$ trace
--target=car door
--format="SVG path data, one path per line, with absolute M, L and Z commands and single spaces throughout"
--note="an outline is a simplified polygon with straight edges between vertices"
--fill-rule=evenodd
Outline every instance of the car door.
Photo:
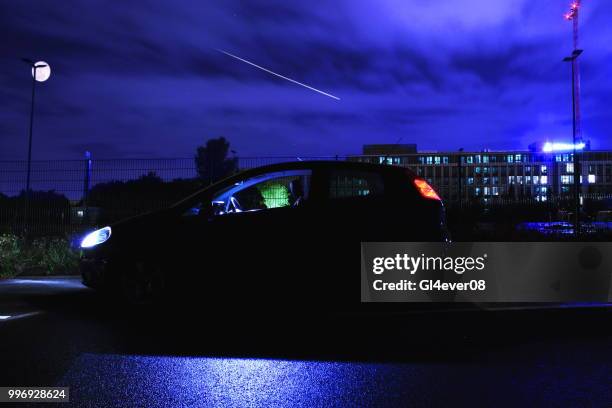
M 391 212 L 392 208 L 387 198 L 386 176 L 380 172 L 365 170 L 341 169 L 330 169 L 326 178 L 326 192 L 327 196 L 326 215 L 331 234 L 335 238 L 347 242 L 358 243 L 363 241 L 384 240 L 389 226 L 389 221 L 394 216 Z
M 394 214 L 386 196 L 387 183 L 385 174 L 367 169 L 356 169 L 338 166 L 337 168 L 330 167 L 322 178 L 325 197 L 320 213 L 320 222 L 326 226 L 320 240 L 320 257 L 327 273 L 324 275 L 325 285 L 321 285 L 322 290 L 320 296 L 321 302 L 326 304 L 330 312 L 349 309 L 359 304 L 360 283 L 359 278 L 359 260 L 360 242 L 386 240 L 387 233 Z
M 285 293 L 284 289 L 287 283 L 295 277 L 291 272 L 295 265 L 301 265 L 300 259 L 304 253 L 303 243 L 308 235 L 308 228 L 311 215 L 310 189 L 312 178 L 312 169 L 298 169 L 258 174 L 248 179 L 236 182 L 234 186 L 211 199 L 222 204 L 223 209 L 202 224 L 195 227 L 206 231 L 205 237 L 198 240 L 206 243 L 210 256 L 206 262 L 215 266 L 206 274 L 217 287 L 229 289 L 225 292 L 233 299 L 256 301 L 260 304 L 271 299 L 270 294 L 274 293 L 273 298 L 277 300 Z

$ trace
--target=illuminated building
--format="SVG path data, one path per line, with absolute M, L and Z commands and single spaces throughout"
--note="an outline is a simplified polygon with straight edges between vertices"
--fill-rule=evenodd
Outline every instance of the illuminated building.
M 495 198 L 505 198 L 514 199 L 529 198 L 544 202 L 554 197 L 570 197 L 573 191 L 574 170 L 573 155 L 573 145 L 548 142 L 530 145 L 529 150 L 517 151 L 435 151 L 427 152 L 423 151 L 409 154 L 395 154 L 397 147 L 391 144 L 386 152 L 382 145 L 378 145 L 377 154 L 365 154 L 350 156 L 348 160 L 403 166 L 409 168 L 432 184 L 440 195 L 447 201 L 469 200 L 480 199 L 486 202 Z M 589 143 L 578 145 L 582 172 L 581 183 L 581 195 L 612 195 L 612 151 L 600 151 L 590 150 Z

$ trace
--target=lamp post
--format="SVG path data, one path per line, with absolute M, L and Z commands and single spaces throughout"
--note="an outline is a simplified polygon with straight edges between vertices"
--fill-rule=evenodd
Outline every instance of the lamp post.
M 36 82 L 45 82 L 50 76 L 50 67 L 45 61 L 33 62 L 32 60 L 25 58 L 21 60 L 31 67 L 32 75 L 32 85 L 31 102 L 30 119 L 29 134 L 28 149 L 27 170 L 26 185 L 25 208 L 25 217 L 24 224 L 27 226 L 29 206 L 31 171 L 32 142 L 33 130 L 33 124 Z
M 576 100 L 575 79 L 575 67 L 577 58 L 582 54 L 583 50 L 575 49 L 570 56 L 564 58 L 563 61 L 571 63 L 572 77 L 572 116 L 573 148 L 574 184 L 575 217 L 574 218 L 574 231 L 577 236 L 580 232 L 580 223 L 579 219 L 580 215 L 580 179 L 582 172 L 580 168 L 580 164 L 577 150 L 577 146 L 579 142 L 577 139 Z

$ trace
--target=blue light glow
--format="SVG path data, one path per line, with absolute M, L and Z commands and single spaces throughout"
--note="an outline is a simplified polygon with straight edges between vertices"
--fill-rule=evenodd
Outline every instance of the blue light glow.
M 86 235 L 83 239 L 80 244 L 81 248 L 91 248 L 100 244 L 106 241 L 110 238 L 111 234 L 111 228 L 108 226 L 90 233 Z
M 557 143 L 545 142 L 542 148 L 542 151 L 547 153 L 551 152 L 560 151 L 570 151 L 575 149 L 577 150 L 581 150 L 585 148 L 586 144 L 582 142 L 576 144 L 566 143 Z

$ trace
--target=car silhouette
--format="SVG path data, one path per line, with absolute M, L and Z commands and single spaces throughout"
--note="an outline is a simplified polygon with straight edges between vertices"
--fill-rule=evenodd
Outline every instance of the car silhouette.
M 339 296 L 331 294 L 344 284 L 348 288 L 342 292 L 359 297 L 359 250 L 361 242 L 390 241 L 438 242 L 448 240 L 443 203 L 432 187 L 406 168 L 347 161 L 313 161 L 275 164 L 244 171 L 212 185 L 166 209 L 128 219 L 90 233 L 81 241 L 82 255 L 80 265 L 83 281 L 88 286 L 120 293 L 132 301 L 142 301 L 170 294 L 220 306 L 241 300 L 251 305 L 276 304 L 281 301 L 304 302 L 305 297 L 320 303 Z

